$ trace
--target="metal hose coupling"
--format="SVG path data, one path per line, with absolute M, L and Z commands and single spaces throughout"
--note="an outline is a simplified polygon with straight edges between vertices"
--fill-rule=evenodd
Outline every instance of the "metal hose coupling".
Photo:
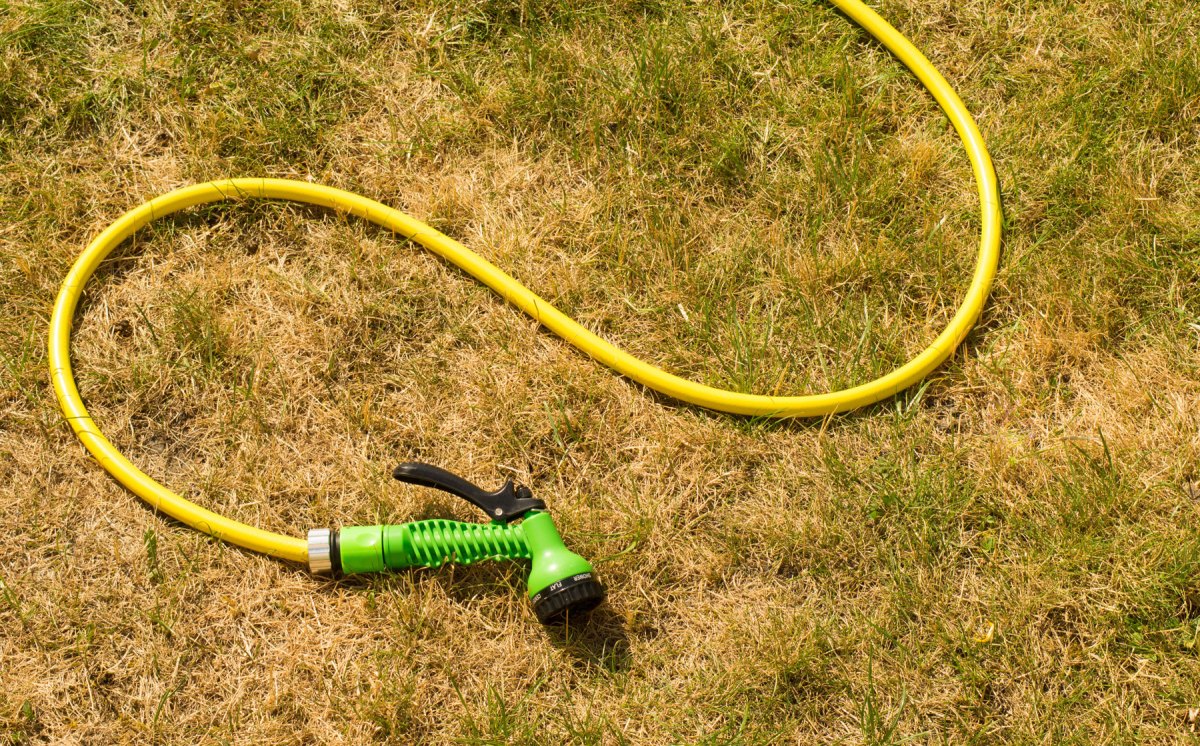
M 314 574 L 324 575 L 335 573 L 335 562 L 337 565 L 336 570 L 340 571 L 340 559 L 335 551 L 334 541 L 338 533 L 328 528 L 316 528 L 309 531 L 307 535 L 308 559 L 309 571 Z

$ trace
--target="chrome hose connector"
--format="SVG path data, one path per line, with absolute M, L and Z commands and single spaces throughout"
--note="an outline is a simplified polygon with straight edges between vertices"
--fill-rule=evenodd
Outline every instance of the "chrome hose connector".
M 334 565 L 332 541 L 333 534 L 331 530 L 327 528 L 310 529 L 307 536 L 308 552 L 308 561 L 310 572 L 314 574 L 331 574 L 334 569 Z

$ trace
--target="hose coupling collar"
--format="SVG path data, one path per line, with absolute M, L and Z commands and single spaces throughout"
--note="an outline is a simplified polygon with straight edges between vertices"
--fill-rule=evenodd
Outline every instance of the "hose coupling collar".
M 307 536 L 308 554 L 308 561 L 310 572 L 314 574 L 332 574 L 334 570 L 334 533 L 328 528 L 310 529 Z

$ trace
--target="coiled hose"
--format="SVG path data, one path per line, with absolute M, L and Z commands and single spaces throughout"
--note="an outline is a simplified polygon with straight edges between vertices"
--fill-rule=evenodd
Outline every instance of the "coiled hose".
M 147 223 L 186 208 L 225 199 L 266 198 L 306 202 L 357 216 L 403 235 L 460 267 L 569 343 L 610 368 L 665 395 L 703 407 L 731 413 L 775 417 L 811 417 L 852 410 L 885 399 L 920 381 L 951 354 L 975 323 L 986 300 L 997 269 L 1002 217 L 995 173 L 982 136 L 962 101 L 932 64 L 905 37 L 859 0 L 830 0 L 837 7 L 875 37 L 915 74 L 944 110 L 965 145 L 978 187 L 982 220 L 980 248 L 972 281 L 960 306 L 947 326 L 925 350 L 901 367 L 873 381 L 839 391 L 801 396 L 775 396 L 738 393 L 688 381 L 629 355 L 581 326 L 492 264 L 453 239 L 399 211 L 359 195 L 326 186 L 290 180 L 250 178 L 231 179 L 185 187 L 156 198 L 121 216 L 89 244 L 65 277 L 54 306 L 49 333 L 49 365 L 52 384 L 64 414 L 79 439 L 107 471 L 154 508 L 198 530 L 252 550 L 291 561 L 305 562 L 308 552 L 305 539 L 274 534 L 224 517 L 182 498 L 137 468 L 102 434 L 84 406 L 72 375 L 69 344 L 73 318 L 86 282 L 112 250 Z

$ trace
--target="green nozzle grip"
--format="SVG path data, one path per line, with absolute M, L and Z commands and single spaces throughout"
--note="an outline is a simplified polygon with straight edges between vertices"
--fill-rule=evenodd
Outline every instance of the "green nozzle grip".
M 529 559 L 530 555 L 521 525 L 478 524 L 436 519 L 396 525 L 354 526 L 341 528 L 338 541 L 343 574 L 350 574 L 416 567 L 435 567 L 450 561 L 460 564 L 469 564 L 486 559 Z

